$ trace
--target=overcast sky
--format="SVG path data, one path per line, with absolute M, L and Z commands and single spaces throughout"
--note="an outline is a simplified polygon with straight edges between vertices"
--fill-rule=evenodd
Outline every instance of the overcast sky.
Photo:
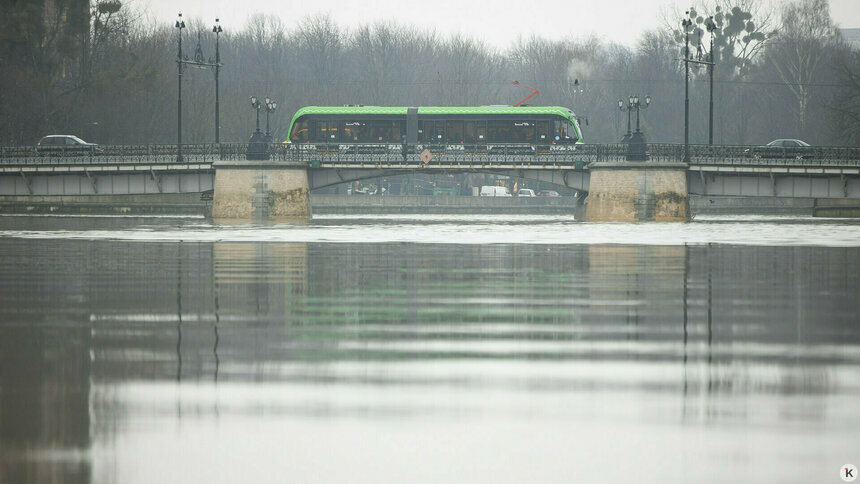
M 603 39 L 633 46 L 643 31 L 656 28 L 669 13 L 682 12 L 691 2 L 682 0 L 555 0 L 547 2 L 536 2 L 532 0 L 503 0 L 485 1 L 463 0 L 332 0 L 328 2 L 312 0 L 131 0 L 134 5 L 148 10 L 155 21 L 172 24 L 178 11 L 182 11 L 185 18 L 199 18 L 209 23 L 219 16 L 224 29 L 241 28 L 255 12 L 280 16 L 288 27 L 294 27 L 304 16 L 328 12 L 340 26 L 351 28 L 366 23 L 390 20 L 447 35 L 458 33 L 483 41 L 492 46 L 504 49 L 519 36 L 527 37 L 535 34 L 552 39 L 576 38 L 593 33 Z M 843 28 L 860 27 L 860 0 L 830 0 L 832 18 Z M 777 6 L 781 0 L 764 0 Z

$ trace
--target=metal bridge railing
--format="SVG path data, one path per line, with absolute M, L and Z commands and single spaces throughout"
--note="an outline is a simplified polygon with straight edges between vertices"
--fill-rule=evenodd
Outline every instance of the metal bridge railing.
M 860 148 L 847 147 L 776 148 L 752 146 L 726 146 L 690 145 L 690 164 L 706 164 L 758 166 L 860 166 Z M 680 148 L 683 155 L 683 145 L 667 145 Z
M 346 164 L 469 165 L 544 165 L 584 167 L 592 163 L 626 161 L 628 144 L 542 145 L 509 144 L 505 145 L 446 144 L 418 145 L 407 148 L 401 145 L 361 144 L 294 144 L 287 147 L 277 142 L 268 146 L 269 159 L 312 166 L 322 164 Z M 690 164 L 695 165 L 773 166 L 860 166 L 860 148 L 846 147 L 814 147 L 801 150 L 795 149 L 742 146 L 726 146 L 690 145 Z M 0 166 L 38 165 L 117 164 L 177 164 L 177 145 L 104 145 L 96 151 L 37 151 L 32 147 L 0 147 Z M 248 153 L 248 143 L 182 145 L 183 163 L 209 163 L 220 160 L 246 160 Z M 684 160 L 684 145 L 653 143 L 647 145 L 647 162 L 680 162 Z M 426 150 L 433 155 L 426 164 L 420 155 Z
M 32 147 L 0 147 L 0 165 L 65 165 L 108 164 L 177 163 L 178 150 L 176 145 L 104 145 L 95 150 L 82 150 L 61 148 L 39 151 Z M 221 144 L 198 144 L 182 146 L 182 163 L 209 163 L 219 160 L 237 160 L 246 158 L 248 143 L 223 143 Z

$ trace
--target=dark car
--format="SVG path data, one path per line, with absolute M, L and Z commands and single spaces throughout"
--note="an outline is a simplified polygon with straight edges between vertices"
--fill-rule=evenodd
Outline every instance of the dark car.
M 40 139 L 36 146 L 36 152 L 41 155 L 58 156 L 74 156 L 93 155 L 101 153 L 101 148 L 97 144 L 85 142 L 76 136 L 72 135 L 49 135 Z
M 801 140 L 795 139 L 777 139 L 764 146 L 751 148 L 747 150 L 748 155 L 755 158 L 789 158 L 800 159 L 808 157 L 813 154 L 813 147 Z

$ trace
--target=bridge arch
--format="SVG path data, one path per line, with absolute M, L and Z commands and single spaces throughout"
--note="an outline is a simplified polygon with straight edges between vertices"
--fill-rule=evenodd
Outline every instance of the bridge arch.
M 493 174 L 551 184 L 584 192 L 588 192 L 589 182 L 589 175 L 585 170 L 518 168 L 511 169 L 495 168 L 463 167 L 454 168 L 446 167 L 431 167 L 418 169 L 412 168 L 343 168 L 322 167 L 308 169 L 308 177 L 311 190 L 340 184 L 377 178 L 416 173 L 437 174 L 466 173 Z

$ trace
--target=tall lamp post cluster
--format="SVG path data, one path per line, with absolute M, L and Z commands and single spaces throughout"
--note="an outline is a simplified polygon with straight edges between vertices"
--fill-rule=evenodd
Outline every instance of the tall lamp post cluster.
M 690 160 L 689 151 L 689 89 L 690 63 L 701 65 L 705 65 L 709 66 L 710 88 L 709 115 L 709 144 L 713 145 L 713 73 L 715 64 L 713 43 L 714 33 L 717 28 L 712 16 L 707 18 L 705 22 L 705 26 L 710 35 L 710 51 L 707 57 L 702 61 L 701 49 L 698 50 L 700 54 L 697 59 L 693 59 L 693 57 L 690 53 L 689 38 L 694 23 L 693 18 L 695 13 L 692 8 L 686 12 L 687 17 L 681 20 L 685 36 L 684 60 L 685 66 L 685 109 L 684 132 L 684 162 L 688 164 Z M 697 22 L 702 23 L 703 19 L 699 18 Z
M 256 110 L 256 128 L 249 141 L 249 145 L 247 155 L 247 159 L 252 160 L 262 160 L 269 159 L 269 145 L 272 141 L 269 119 L 270 113 L 274 112 L 278 104 L 267 97 L 262 101 L 255 96 L 251 96 L 250 99 L 251 106 Z M 264 135 L 260 129 L 260 111 L 265 109 L 266 115 L 266 131 Z
M 627 112 L 628 116 L 627 131 L 623 141 L 628 144 L 626 157 L 628 161 L 647 161 L 647 148 L 645 136 L 640 129 L 640 110 L 648 108 L 652 99 L 648 94 L 644 99 L 644 105 L 642 104 L 638 95 L 630 95 L 626 103 L 624 100 L 618 99 L 618 108 L 623 112 Z M 636 131 L 631 133 L 631 112 L 636 110 Z
M 216 94 L 215 105 L 215 142 L 220 144 L 219 89 L 219 75 L 222 64 L 220 59 L 219 36 L 223 30 L 217 17 L 212 31 L 216 36 L 216 48 L 215 59 L 204 60 L 199 33 L 193 60 L 183 55 L 182 44 L 182 30 L 187 27 L 180 12 L 174 26 L 178 29 L 178 51 L 176 60 L 178 68 L 178 105 L 177 128 L 177 162 L 184 162 L 182 152 L 182 79 L 183 71 L 186 66 L 201 68 L 215 68 L 215 90 Z

